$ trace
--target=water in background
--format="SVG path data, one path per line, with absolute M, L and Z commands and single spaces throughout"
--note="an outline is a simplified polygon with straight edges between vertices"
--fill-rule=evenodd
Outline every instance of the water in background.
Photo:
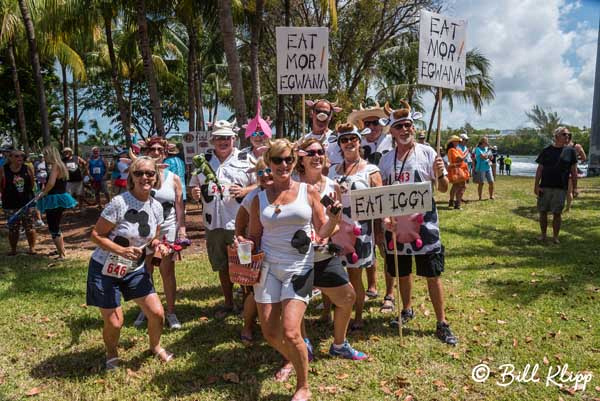
M 520 176 L 530 176 L 534 178 L 537 167 L 537 163 L 535 163 L 536 156 L 512 156 L 511 154 L 512 164 L 511 175 Z M 584 175 L 588 174 L 587 173 L 587 164 L 579 164 L 579 169 L 582 170 Z M 497 169 L 497 175 L 499 172 Z

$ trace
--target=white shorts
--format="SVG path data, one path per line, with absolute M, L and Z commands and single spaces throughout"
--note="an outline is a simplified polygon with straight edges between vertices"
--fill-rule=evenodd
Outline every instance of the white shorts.
M 263 269 L 263 275 L 266 271 L 266 278 L 261 277 L 261 283 L 254 285 L 254 296 L 257 303 L 269 304 L 278 303 L 288 299 L 296 299 L 308 304 L 313 287 L 314 275 L 313 265 L 309 265 L 293 268 L 293 269 L 286 265 L 274 264 L 268 264 L 268 269 Z

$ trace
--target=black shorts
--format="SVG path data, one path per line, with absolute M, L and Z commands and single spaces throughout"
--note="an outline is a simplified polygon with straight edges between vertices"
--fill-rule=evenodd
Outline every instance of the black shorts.
M 416 266 L 416 272 L 418 276 L 427 277 L 439 277 L 444 270 L 445 259 L 444 252 L 444 248 L 443 246 L 441 252 L 432 254 L 418 255 L 414 255 Z M 412 261 L 413 255 L 398 255 L 398 269 L 400 277 L 405 277 L 412 273 Z M 394 254 L 386 254 L 385 259 L 386 271 L 393 277 L 397 276 L 395 273 Z
M 342 286 L 349 283 L 349 277 L 347 272 L 342 265 L 339 257 L 332 257 L 328 259 L 314 263 L 314 287 L 331 288 Z

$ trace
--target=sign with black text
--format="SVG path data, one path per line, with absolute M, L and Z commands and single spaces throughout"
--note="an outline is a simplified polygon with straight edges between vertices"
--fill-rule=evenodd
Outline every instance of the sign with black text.
M 328 79 L 328 59 L 329 55 L 328 44 L 329 30 L 325 27 L 276 27 L 277 76 L 277 94 L 314 94 L 325 93 L 329 92 Z
M 432 193 L 431 182 L 423 182 L 421 183 L 399 184 L 350 191 L 351 209 L 351 213 L 352 219 L 356 221 L 371 220 L 379 218 L 413 214 L 414 213 L 424 213 L 432 210 Z
M 467 21 L 459 19 L 447 17 L 443 15 L 422 10 L 420 16 L 420 21 L 418 73 L 418 83 L 420 84 L 457 90 L 464 90 L 466 69 L 466 33 Z

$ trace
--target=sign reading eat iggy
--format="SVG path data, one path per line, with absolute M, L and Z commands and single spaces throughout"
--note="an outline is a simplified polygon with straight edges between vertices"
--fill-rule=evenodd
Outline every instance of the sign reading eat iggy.
M 329 32 L 327 27 L 276 27 L 277 75 L 277 94 L 316 94 L 328 92 L 328 40 Z
M 418 70 L 418 83 L 426 85 L 464 91 L 466 63 L 466 28 L 468 23 L 464 20 L 447 17 L 443 15 L 422 10 L 420 16 L 420 30 Z
M 351 213 L 352 219 L 356 221 L 369 220 L 386 217 L 405 215 L 416 213 L 424 213 L 432 210 L 432 193 L 431 182 L 424 182 L 420 183 L 401 184 L 370 188 L 350 191 L 351 207 Z

